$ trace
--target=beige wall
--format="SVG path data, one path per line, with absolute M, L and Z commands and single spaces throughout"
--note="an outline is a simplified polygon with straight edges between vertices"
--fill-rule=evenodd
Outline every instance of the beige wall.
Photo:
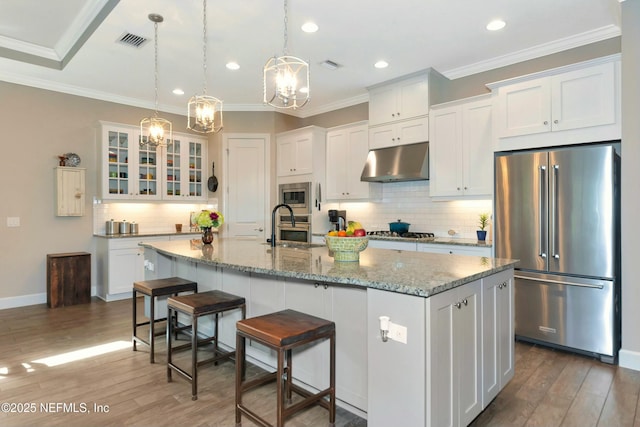
M 640 86 L 638 79 L 640 72 L 640 26 L 640 2 L 633 0 L 622 2 L 622 133 L 623 137 L 622 148 L 622 304 L 622 351 L 620 357 L 620 364 L 640 371 L 640 333 L 637 328 L 640 323 L 640 288 L 635 268 L 640 256 L 640 223 L 638 219 L 640 215 L 640 199 L 637 194 L 637 188 L 640 181 L 640 169 L 637 164 L 640 156 Z

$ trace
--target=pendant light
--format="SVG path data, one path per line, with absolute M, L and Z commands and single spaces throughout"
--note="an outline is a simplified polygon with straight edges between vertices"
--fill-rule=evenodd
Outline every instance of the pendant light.
M 155 147 L 170 144 L 172 140 L 172 123 L 165 119 L 158 117 L 158 23 L 163 22 L 163 16 L 156 14 L 149 14 L 147 18 L 154 23 L 154 69 L 155 109 L 153 117 L 143 118 L 140 123 L 140 139 L 139 143 L 142 147 L 146 145 Z
M 309 66 L 307 62 L 301 59 L 288 54 L 288 1 L 284 0 L 284 45 L 283 56 L 270 58 L 265 65 L 263 70 L 264 78 L 264 102 L 274 107 L 284 109 L 295 108 L 301 108 L 309 102 L 310 97 L 309 74 Z
M 188 128 L 199 133 L 207 133 L 218 132 L 223 128 L 222 115 L 222 101 L 212 96 L 207 96 L 207 78 L 206 74 L 207 70 L 207 11 L 206 6 L 207 0 L 203 0 L 203 75 L 204 79 L 203 90 L 203 95 L 195 95 L 191 97 L 188 103 Z

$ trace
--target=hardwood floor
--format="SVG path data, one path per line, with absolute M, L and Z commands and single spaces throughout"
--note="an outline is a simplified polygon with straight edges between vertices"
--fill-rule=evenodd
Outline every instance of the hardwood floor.
M 203 367 L 200 372 L 198 401 L 191 401 L 190 385 L 176 375 L 170 384 L 166 380 L 164 338 L 160 337 L 156 350 L 156 365 L 149 364 L 147 347 L 143 346 L 136 353 L 131 350 L 131 309 L 129 300 L 107 303 L 94 299 L 91 304 L 49 309 L 44 305 L 4 310 L 0 310 L 0 404 L 7 404 L 15 412 L 0 411 L 1 426 L 165 426 L 234 426 L 234 364 L 229 362 Z M 481 415 L 471 425 L 477 426 L 619 426 L 640 427 L 639 399 L 640 393 L 640 372 L 608 365 L 580 356 L 516 342 L 516 376 Z M 326 409 L 313 407 L 289 419 L 286 426 L 299 427 L 329 425 Z M 274 421 L 275 388 L 265 387 L 252 392 L 245 400 L 255 402 L 256 409 Z M 362 427 L 367 422 L 339 408 L 335 426 Z M 76 350 L 96 348 L 96 354 L 70 362 L 57 364 L 53 356 L 74 356 Z M 121 345 L 109 351 L 103 346 L 110 343 Z M 260 370 L 252 366 L 247 375 L 256 375 Z M 243 426 L 254 425 L 243 417 Z

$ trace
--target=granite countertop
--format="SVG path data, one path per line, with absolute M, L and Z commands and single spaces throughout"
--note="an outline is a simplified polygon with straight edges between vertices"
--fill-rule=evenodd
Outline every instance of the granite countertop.
M 360 262 L 334 262 L 326 246 L 310 247 L 274 247 L 253 241 L 227 238 L 216 238 L 213 245 L 203 245 L 196 240 L 192 241 L 186 240 L 142 243 L 141 246 L 155 250 L 159 253 L 180 259 L 246 272 L 308 280 L 359 286 L 418 296 L 427 297 L 467 283 L 514 267 L 517 261 L 513 260 L 483 257 L 403 251 L 369 248 L 360 253 Z
M 98 237 L 110 239 L 129 238 L 149 237 L 158 236 L 170 236 L 191 235 L 196 237 L 202 234 L 201 232 L 197 232 L 183 232 L 179 233 L 175 232 L 152 232 L 129 234 L 115 234 L 109 235 L 102 233 L 95 233 L 93 237 Z
M 443 237 L 423 238 L 408 238 L 396 236 L 378 236 L 374 235 L 372 236 L 367 236 L 372 240 L 377 240 L 394 241 L 422 243 L 435 244 L 454 245 L 480 247 L 492 247 L 492 241 L 481 242 L 476 239 L 474 239 Z M 322 233 L 313 233 L 313 236 L 326 236 Z

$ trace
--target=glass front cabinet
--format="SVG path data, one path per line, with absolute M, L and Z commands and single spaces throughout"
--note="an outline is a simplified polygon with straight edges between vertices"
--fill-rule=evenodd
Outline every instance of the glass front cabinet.
M 203 186 L 205 160 L 203 156 L 206 149 L 206 140 L 195 138 L 189 135 L 174 135 L 174 139 L 172 143 L 166 147 L 166 154 L 165 183 L 163 199 L 202 199 L 207 197 Z
M 135 200 L 176 200 L 205 201 L 208 195 L 203 183 L 206 171 L 202 170 L 206 164 L 206 139 L 186 135 L 174 134 L 174 140 L 165 147 L 156 147 L 139 144 L 140 133 L 137 127 L 101 122 L 102 142 L 100 168 L 101 195 L 102 199 Z

